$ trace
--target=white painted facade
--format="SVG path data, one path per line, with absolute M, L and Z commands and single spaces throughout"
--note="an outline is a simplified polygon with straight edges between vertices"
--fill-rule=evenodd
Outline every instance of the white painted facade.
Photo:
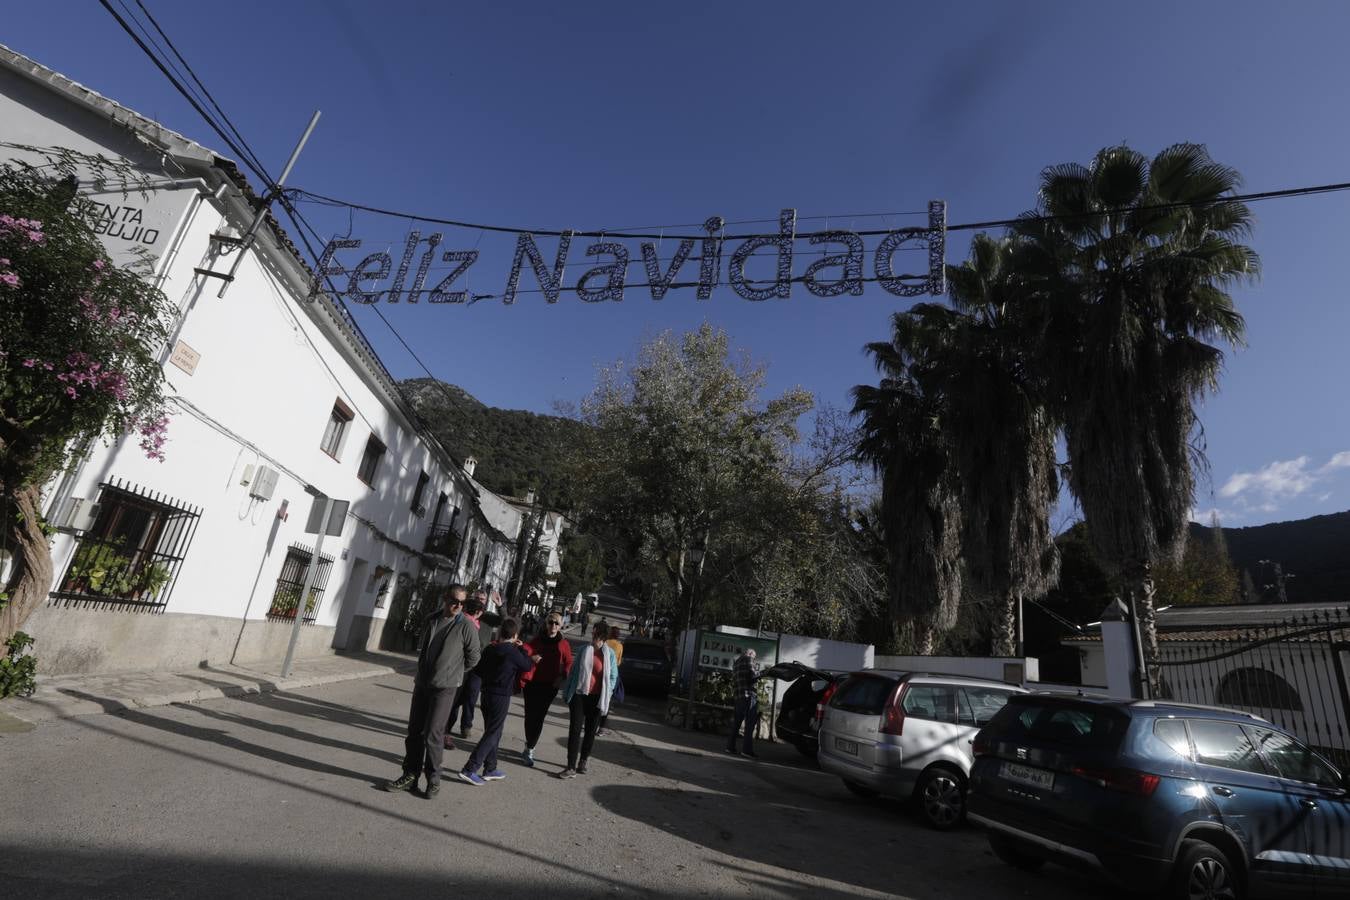
M 251 218 L 247 195 L 214 153 L 0 46 L 0 139 L 10 144 L 66 148 L 128 161 L 153 183 L 148 200 L 133 196 L 119 207 L 140 204 L 141 239 L 150 221 L 158 232 L 150 245 L 160 286 L 179 312 L 177 332 L 163 354 L 171 416 L 164 463 L 147 460 L 134 438 L 97 446 L 47 489 L 47 518 L 60 526 L 74 499 L 109 504 L 119 483 L 171 506 L 201 510 L 172 582 L 158 594 L 163 606 L 113 603 L 64 578 L 86 532 L 63 527 L 52 543 L 56 580 L 53 597 L 24 626 L 36 639 L 41 669 L 49 673 L 106 672 L 280 660 L 292 622 L 267 616 L 291 546 L 313 547 L 315 536 L 303 533 L 311 502 L 306 485 L 351 505 L 339 536 L 324 538 L 323 555 L 334 559 L 312 625 L 304 627 L 302 653 L 379 647 L 393 597 L 432 570 L 437 583 L 476 579 L 504 587 L 510 574 L 519 519 L 510 505 L 473 483 L 436 442 L 417 428 L 392 380 L 337 305 L 325 296 L 309 303 L 310 276 L 294 252 L 266 225 L 244 259 L 223 297 L 216 296 L 224 282 L 193 270 L 227 271 L 234 259 L 212 235 L 245 233 Z M 452 522 L 461 537 L 458 560 L 424 553 L 433 525 Z M 320 448 L 337 404 L 351 415 L 334 454 Z M 357 474 L 371 438 L 386 448 L 368 485 Z M 278 473 L 268 499 L 253 497 L 260 466 Z M 126 260 L 126 230 L 103 238 L 115 261 Z M 25 157 L 24 151 L 0 145 L 6 158 Z M 427 476 L 420 499 L 413 497 L 423 473 Z

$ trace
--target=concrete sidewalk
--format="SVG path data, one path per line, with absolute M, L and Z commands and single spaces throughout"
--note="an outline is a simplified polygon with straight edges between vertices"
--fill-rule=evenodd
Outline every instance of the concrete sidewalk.
M 315 686 L 398 673 L 411 674 L 417 660 L 410 655 L 379 652 L 338 653 L 294 661 L 289 678 L 280 678 L 280 660 L 273 666 L 202 665 L 187 672 L 144 672 L 98 675 L 40 676 L 37 691 L 30 697 L 12 697 L 0 703 L 0 733 L 30 730 L 32 726 L 49 720 L 108 713 L 126 709 L 152 707 Z

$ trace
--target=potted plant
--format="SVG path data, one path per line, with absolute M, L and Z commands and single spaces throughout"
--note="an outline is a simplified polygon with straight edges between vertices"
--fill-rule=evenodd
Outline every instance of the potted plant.
M 82 593 L 87 591 L 95 593 L 125 593 L 129 560 L 118 552 L 119 548 L 113 545 L 96 544 L 82 546 L 73 560 L 69 576 L 72 590 Z
M 135 595 L 140 599 L 154 599 L 160 590 L 170 579 L 171 573 L 168 567 L 161 563 L 151 563 L 142 568 L 136 577 Z

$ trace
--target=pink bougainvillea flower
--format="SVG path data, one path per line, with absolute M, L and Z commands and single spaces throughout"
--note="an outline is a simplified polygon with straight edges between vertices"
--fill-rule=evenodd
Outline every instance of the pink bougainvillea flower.
M 18 286 L 20 280 L 18 275 L 13 272 L 7 272 L 0 274 L 0 282 L 2 282 L 6 285 L 12 287 Z
M 77 393 L 75 387 L 65 387 L 65 393 L 73 399 L 77 398 Z
M 105 260 L 99 259 L 95 259 L 92 264 L 92 268 L 96 271 L 101 271 L 105 268 L 106 264 Z
M 32 368 L 38 364 L 38 360 L 32 358 L 23 360 L 23 366 L 28 368 Z

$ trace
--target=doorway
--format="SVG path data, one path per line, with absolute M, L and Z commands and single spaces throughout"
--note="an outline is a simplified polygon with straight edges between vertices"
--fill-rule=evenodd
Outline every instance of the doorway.
M 363 627 L 353 627 L 367 577 L 368 561 L 357 558 L 352 565 L 341 595 L 341 605 L 338 612 L 336 629 L 332 646 L 336 649 L 346 649 L 365 650 L 369 633 L 369 619 L 364 623 Z

